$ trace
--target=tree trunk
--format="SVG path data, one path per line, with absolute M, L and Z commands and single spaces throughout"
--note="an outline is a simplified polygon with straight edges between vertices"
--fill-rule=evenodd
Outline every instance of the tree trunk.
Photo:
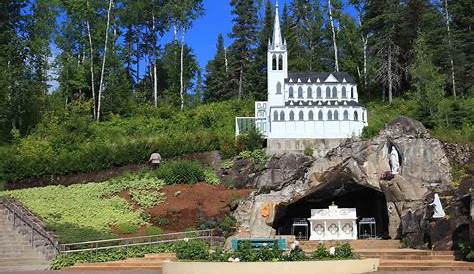
M 107 16 L 107 21 L 105 37 L 104 48 L 104 53 L 101 72 L 101 76 L 99 90 L 98 99 L 97 112 L 97 116 L 96 118 L 98 122 L 100 119 L 101 101 L 104 85 L 104 80 L 105 68 L 107 52 L 108 44 L 109 32 L 110 22 L 111 12 L 114 3 L 113 0 L 109 0 L 109 6 Z
M 328 0 L 328 6 L 330 25 L 331 23 L 332 36 L 334 52 L 335 64 L 335 69 L 337 73 L 339 71 L 338 56 L 338 52 L 336 40 L 336 36 L 333 19 L 332 14 L 331 0 Z
M 451 72 L 451 78 L 452 82 L 453 94 L 454 98 L 456 98 L 456 86 L 455 82 L 454 63 L 452 53 L 452 48 L 451 33 L 450 29 L 449 18 L 448 5 L 447 0 L 444 0 L 445 13 L 446 19 L 446 24 L 448 39 L 448 44 L 449 48 L 448 51 L 450 60 Z
M 227 52 L 227 48 L 224 47 L 224 51 L 225 63 L 225 71 L 227 75 L 228 72 L 228 65 Z
M 239 84 L 238 99 L 240 100 L 242 98 L 243 94 L 243 66 L 241 63 L 240 68 Z
M 184 108 L 184 82 L 183 78 L 184 64 L 184 42 L 185 32 L 183 28 L 182 32 L 181 43 L 180 62 L 180 90 L 181 110 L 185 109 Z
M 368 47 L 368 34 L 366 37 L 362 37 L 363 43 L 363 71 L 364 85 L 364 89 L 367 90 L 367 65 Z M 369 94 L 369 99 L 370 97 L 370 92 Z
M 96 119 L 97 112 L 97 108 L 96 103 L 97 105 L 96 99 L 95 84 L 94 63 L 94 53 L 91 33 L 90 24 L 89 20 L 86 20 L 86 24 L 88 35 L 89 44 L 90 52 L 90 63 L 91 83 L 91 89 L 93 101 L 93 118 Z M 87 8 L 89 6 L 88 1 L 86 1 Z
M 393 86 L 392 77 L 392 57 L 391 46 L 389 43 L 388 48 L 388 66 L 387 70 L 388 76 L 388 97 L 389 103 L 391 106 L 392 102 L 392 90 Z
M 154 106 L 158 108 L 158 91 L 157 72 L 157 58 L 156 39 L 156 32 L 155 17 L 153 13 L 152 17 L 152 21 L 153 49 L 153 86 Z

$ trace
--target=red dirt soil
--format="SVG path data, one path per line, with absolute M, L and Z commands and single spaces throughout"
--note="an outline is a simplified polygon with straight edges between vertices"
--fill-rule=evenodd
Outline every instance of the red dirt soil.
M 228 189 L 221 185 L 211 185 L 202 183 L 191 185 L 174 185 L 165 187 L 160 191 L 166 194 L 166 200 L 159 205 L 146 211 L 151 218 L 151 222 L 163 229 L 166 232 L 175 232 L 184 231 L 190 228 L 198 228 L 201 219 L 210 219 L 221 218 L 230 212 L 230 208 L 229 204 L 234 200 L 246 197 L 250 194 L 251 189 Z M 168 219 L 169 223 L 165 225 L 160 225 L 156 223 L 155 217 Z

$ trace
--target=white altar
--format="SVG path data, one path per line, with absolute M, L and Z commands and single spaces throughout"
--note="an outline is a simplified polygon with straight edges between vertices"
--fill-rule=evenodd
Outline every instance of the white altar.
M 357 239 L 357 223 L 356 225 L 357 216 L 355 208 L 340 208 L 336 205 L 332 204 L 328 209 L 311 209 L 311 216 L 308 220 L 310 224 L 310 236 L 309 240 L 353 240 Z

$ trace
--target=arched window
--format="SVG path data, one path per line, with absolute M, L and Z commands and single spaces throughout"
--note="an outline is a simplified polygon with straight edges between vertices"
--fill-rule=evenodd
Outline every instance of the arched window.
M 354 121 L 358 121 L 358 112 L 356 111 L 354 111 Z
M 307 98 L 313 98 L 312 93 L 312 88 L 310 87 L 308 87 L 307 92 Z
M 280 54 L 278 58 L 278 68 L 279 70 L 283 70 L 283 58 L 281 54 Z
M 285 115 L 284 111 L 281 111 L 280 114 L 280 121 L 285 121 Z
M 331 91 L 330 87 L 327 87 L 326 90 L 326 98 L 331 98 Z
M 303 98 L 303 89 L 304 88 L 300 87 L 298 89 L 298 98 Z
M 274 121 L 278 121 L 278 112 L 276 111 L 274 111 L 274 115 L 273 119 Z
M 290 87 L 289 90 L 289 98 L 294 98 L 294 94 L 293 87 Z
M 327 120 L 332 120 L 333 119 L 332 116 L 332 112 L 333 111 L 329 110 L 327 116 Z
M 345 110 L 343 114 L 343 119 L 345 120 L 349 120 L 349 115 L 347 110 Z
M 317 98 L 322 98 L 322 96 L 321 87 L 317 87 Z
M 339 120 L 339 117 L 338 112 L 336 109 L 334 112 L 334 120 Z
M 273 55 L 272 58 L 272 70 L 277 70 L 277 60 L 276 55 Z
M 280 82 L 278 82 L 276 88 L 277 94 L 281 94 L 281 91 L 282 87 Z
M 318 114 L 318 120 L 322 121 L 323 119 L 323 113 L 321 109 Z
M 344 85 L 342 88 L 342 98 L 347 98 L 347 93 L 346 88 Z
M 295 116 L 294 118 L 294 112 L 292 111 L 290 111 L 289 118 L 290 121 L 294 121 Z
M 333 87 L 332 94 L 332 96 L 334 99 L 337 98 L 337 88 L 335 87 Z
M 351 87 L 351 98 L 354 99 L 354 89 L 355 88 Z
M 258 117 L 263 118 L 265 117 L 266 111 L 264 110 L 259 110 L 258 113 Z
M 308 114 L 308 120 L 313 121 L 314 120 L 314 116 L 313 111 L 310 110 Z
M 303 111 L 300 111 L 299 114 L 299 119 L 300 121 L 304 120 L 304 115 Z

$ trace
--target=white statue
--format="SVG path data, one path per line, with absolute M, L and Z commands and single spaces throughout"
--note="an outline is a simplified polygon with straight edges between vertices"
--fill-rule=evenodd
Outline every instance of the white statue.
M 399 173 L 400 164 L 399 161 L 399 156 L 397 151 L 395 147 L 393 145 L 391 151 L 389 160 L 391 168 L 391 173 L 394 175 Z
M 436 193 L 434 196 L 434 201 L 429 205 L 434 205 L 434 212 L 432 217 L 435 218 L 444 218 L 446 214 L 445 213 L 442 206 L 440 199 L 438 194 Z

